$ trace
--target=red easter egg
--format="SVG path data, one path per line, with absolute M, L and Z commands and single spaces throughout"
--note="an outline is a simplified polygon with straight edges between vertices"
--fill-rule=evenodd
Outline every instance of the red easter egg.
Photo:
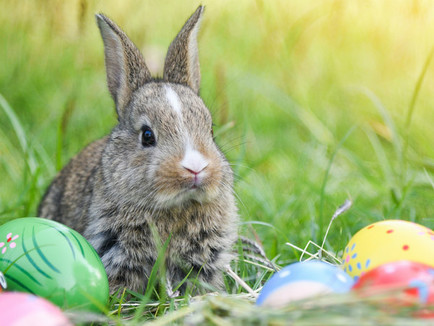
M 360 295 L 365 296 L 386 295 L 384 302 L 390 305 L 391 308 L 401 306 L 409 306 L 416 305 L 421 308 L 416 313 L 418 316 L 432 318 L 434 317 L 434 311 L 428 312 L 423 309 L 434 307 L 434 268 L 425 264 L 409 261 L 399 261 L 381 265 L 361 276 L 353 287 Z

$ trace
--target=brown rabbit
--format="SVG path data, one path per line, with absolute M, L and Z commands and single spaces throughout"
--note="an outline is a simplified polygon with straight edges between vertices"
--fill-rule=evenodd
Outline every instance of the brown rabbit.
M 201 5 L 188 20 L 170 46 L 165 61 L 163 79 L 153 79 L 140 52 L 119 27 L 102 14 L 96 16 L 104 44 L 108 87 L 116 105 L 118 122 L 109 135 L 92 143 L 70 161 L 52 182 L 39 206 L 39 216 L 59 221 L 82 233 L 99 253 L 108 274 L 111 292 L 125 287 L 138 292 L 144 291 L 152 268 L 157 258 L 159 245 L 156 239 L 163 242 L 170 238 L 166 253 L 167 280 L 175 287 L 191 271 L 201 280 L 218 288 L 222 285 L 222 271 L 232 258 L 231 248 L 237 237 L 238 216 L 232 187 L 233 175 L 227 160 L 214 142 L 212 131 L 212 117 L 199 95 L 200 76 L 197 43 L 199 24 L 204 10 Z

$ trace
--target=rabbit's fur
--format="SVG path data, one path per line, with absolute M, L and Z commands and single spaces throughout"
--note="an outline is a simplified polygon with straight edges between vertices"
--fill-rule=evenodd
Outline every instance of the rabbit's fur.
M 149 275 L 158 255 L 158 249 L 170 238 L 165 255 L 168 282 L 175 287 L 190 272 L 201 280 L 218 288 L 222 285 L 222 271 L 232 258 L 231 248 L 237 237 L 237 210 L 232 189 L 233 175 L 229 164 L 213 140 L 211 115 L 199 95 L 200 76 L 196 36 L 203 11 L 201 5 L 188 20 L 170 46 L 166 57 L 163 78 L 158 80 L 152 78 L 140 52 L 119 27 L 103 15 L 97 15 L 97 22 L 104 42 L 108 87 L 115 102 L 119 121 L 108 136 L 92 143 L 69 162 L 53 181 L 39 206 L 39 216 L 59 221 L 82 233 L 99 253 L 108 274 L 111 292 L 124 288 L 139 292 L 145 289 Z

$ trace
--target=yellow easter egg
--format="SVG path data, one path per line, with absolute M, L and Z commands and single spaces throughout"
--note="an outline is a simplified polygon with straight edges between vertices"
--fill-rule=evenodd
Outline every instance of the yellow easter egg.
M 400 220 L 386 220 L 380 222 L 374 223 L 362 229 L 354 235 L 344 250 L 343 260 L 344 264 L 343 267 L 346 272 L 356 280 L 362 275 L 368 271 L 376 267 L 386 263 L 402 260 L 407 260 L 422 263 L 434 267 L 434 232 L 430 229 L 421 225 L 412 222 Z

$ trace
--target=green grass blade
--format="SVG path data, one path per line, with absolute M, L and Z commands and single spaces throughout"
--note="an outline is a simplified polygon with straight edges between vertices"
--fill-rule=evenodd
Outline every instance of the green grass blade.
M 252 90 L 256 94 L 260 94 L 269 101 L 274 104 L 282 111 L 298 120 L 305 129 L 310 133 L 321 143 L 328 144 L 334 144 L 334 138 L 333 134 L 322 122 L 315 114 L 306 108 L 301 106 L 285 92 L 271 83 L 251 74 L 247 74 L 245 77 L 240 79 L 240 84 L 243 88 L 247 87 Z
M 321 238 L 324 233 L 324 209 L 325 195 L 325 191 L 330 171 L 335 158 L 339 150 L 343 145 L 348 138 L 353 132 L 356 128 L 356 126 L 352 126 L 338 143 L 333 152 L 328 163 L 323 179 L 320 190 L 320 194 L 319 215 L 318 226 L 319 238 Z
M 429 53 L 425 61 L 415 86 L 409 106 L 405 122 L 405 128 L 407 132 L 410 128 L 410 126 L 415 107 L 416 102 L 421 89 L 422 85 L 423 82 L 429 66 L 434 55 L 434 46 Z
M 37 165 L 36 161 L 33 155 L 31 155 L 28 144 L 25 131 L 22 124 L 12 108 L 3 96 L 0 93 L 0 106 L 3 110 L 7 116 L 12 126 L 17 138 L 22 150 L 28 157 L 27 163 L 29 167 L 31 173 L 34 173 L 36 171 Z

